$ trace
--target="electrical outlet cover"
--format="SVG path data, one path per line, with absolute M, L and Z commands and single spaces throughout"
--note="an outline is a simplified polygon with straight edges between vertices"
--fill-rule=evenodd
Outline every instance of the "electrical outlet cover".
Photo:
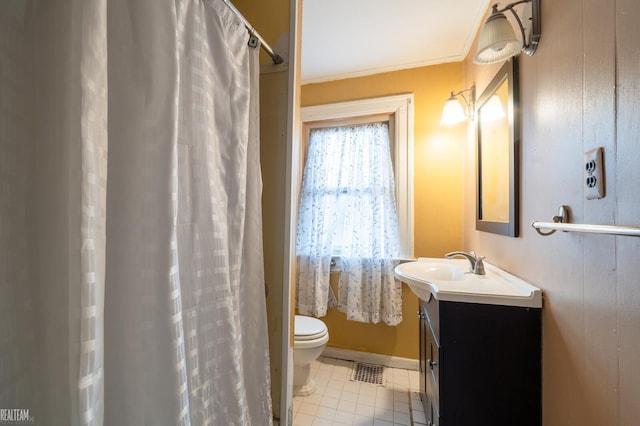
M 585 196 L 588 200 L 604 198 L 605 194 L 605 178 L 603 156 L 603 148 L 599 147 L 584 153 L 584 180 Z

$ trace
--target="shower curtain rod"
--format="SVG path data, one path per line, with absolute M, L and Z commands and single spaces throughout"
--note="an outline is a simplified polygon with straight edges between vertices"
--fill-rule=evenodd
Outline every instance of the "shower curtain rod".
M 272 49 L 269 45 L 257 31 L 241 13 L 229 0 L 221 0 L 244 24 L 250 35 L 254 36 L 260 41 L 262 49 L 270 56 L 274 64 L 280 64 L 284 62 L 284 59 Z

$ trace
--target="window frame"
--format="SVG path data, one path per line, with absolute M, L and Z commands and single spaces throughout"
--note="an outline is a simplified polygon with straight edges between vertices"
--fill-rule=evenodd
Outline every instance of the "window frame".
M 412 93 L 304 107 L 300 108 L 300 121 L 301 125 L 299 142 L 300 146 L 299 170 L 298 195 L 301 189 L 304 165 L 307 153 L 307 143 L 310 129 L 314 127 L 328 127 L 368 122 L 381 121 L 387 116 L 390 123 L 390 135 L 393 140 L 391 148 L 394 173 L 396 201 L 399 229 L 401 258 L 413 258 L 414 239 L 413 235 L 414 223 L 414 200 L 413 181 L 414 177 L 413 156 L 414 114 L 414 98 Z

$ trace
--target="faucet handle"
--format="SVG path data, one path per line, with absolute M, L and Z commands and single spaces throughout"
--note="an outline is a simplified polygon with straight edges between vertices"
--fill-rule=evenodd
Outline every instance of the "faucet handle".
M 485 258 L 484 256 L 480 256 L 476 258 L 476 259 L 473 270 L 473 273 L 479 275 L 484 275 L 486 274 L 483 261 Z

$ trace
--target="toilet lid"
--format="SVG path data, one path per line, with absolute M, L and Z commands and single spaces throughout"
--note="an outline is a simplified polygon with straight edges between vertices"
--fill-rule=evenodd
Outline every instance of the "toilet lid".
M 321 337 L 327 333 L 326 325 L 320 320 L 315 318 L 305 316 L 297 315 L 296 314 L 294 322 L 294 332 L 296 340 L 312 340 Z

